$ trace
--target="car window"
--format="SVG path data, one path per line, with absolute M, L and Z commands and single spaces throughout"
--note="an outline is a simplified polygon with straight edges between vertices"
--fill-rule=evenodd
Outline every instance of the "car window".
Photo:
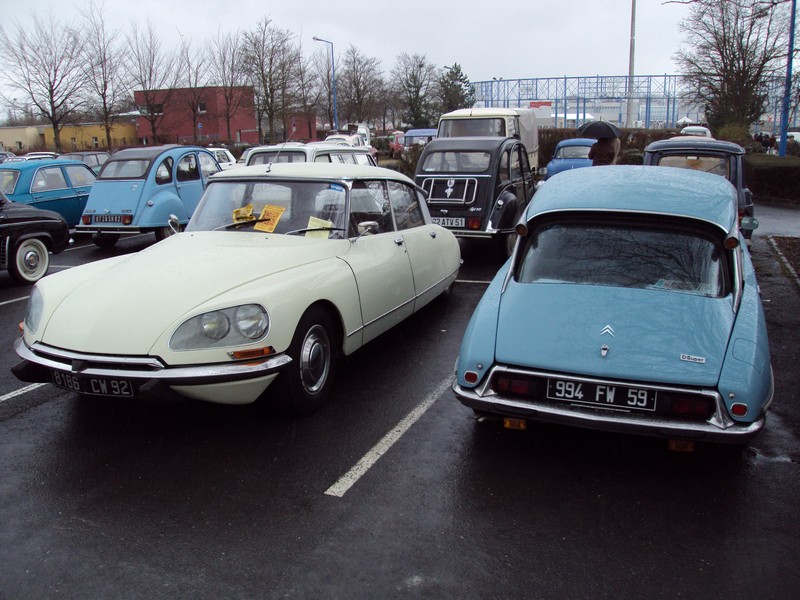
M 0 172 L 0 190 L 5 194 L 10 195 L 14 193 L 20 173 L 17 170 L 3 169 Z
M 31 188 L 31 192 L 39 192 L 53 190 L 64 189 L 68 187 L 65 179 L 60 167 L 50 167 L 37 170 L 32 181 Z
M 179 160 L 176 171 L 176 182 L 182 182 L 191 181 L 200 179 L 200 172 L 198 168 L 196 156 L 192 153 L 184 156 Z
M 229 158 L 228 157 L 225 152 L 221 151 L 215 151 L 215 157 L 217 161 L 218 162 L 222 163 L 223 162 L 230 162 Z
M 491 161 L 491 154 L 487 152 L 473 151 L 443 151 L 441 152 L 432 152 L 425 157 L 422 168 L 422 172 L 462 172 L 475 173 L 484 172 L 490 167 Z
M 361 165 L 365 165 L 372 166 L 373 164 L 371 157 L 367 154 L 358 153 L 354 153 L 352 156 L 355 163 Z
M 97 179 L 143 179 L 151 162 L 146 159 L 123 159 L 113 160 L 113 159 L 106 162 L 99 174 Z
M 155 179 L 156 184 L 160 185 L 170 183 L 172 182 L 172 169 L 174 162 L 171 157 L 166 157 L 159 165 L 156 170 Z
M 93 184 L 96 178 L 91 169 L 84 165 L 69 165 L 65 167 L 68 177 L 73 187 L 89 186 Z
M 498 183 L 502 185 L 509 181 L 509 153 L 507 150 L 500 153 L 500 159 L 498 165 Z
M 331 158 L 329 154 L 318 154 L 315 158 L 314 162 L 323 163 L 330 163 L 332 162 Z
M 389 203 L 383 182 L 379 181 L 358 181 L 353 184 L 350 195 L 350 209 L 351 213 L 350 236 L 359 235 L 357 224 L 367 221 L 375 221 L 378 225 L 378 233 L 384 233 L 394 231 L 394 227 Z
M 708 232 L 698 227 L 690 227 L 668 220 L 658 223 L 644 220 L 614 221 L 598 218 L 566 220 L 548 219 L 531 231 L 524 241 L 524 251 L 515 277 L 522 283 L 568 283 L 652 289 L 719 297 L 728 293 L 726 254 L 718 240 Z
M 210 176 L 222 170 L 216 161 L 210 156 L 204 153 L 200 153 L 199 156 L 200 166 L 203 178 L 206 179 Z
M 306 162 L 306 156 L 305 152 L 280 151 L 278 152 L 270 152 L 254 153 L 248 160 L 247 165 L 254 165 L 274 163 L 283 163 Z
M 689 169 L 707 172 L 730 178 L 730 167 L 728 158 L 723 156 L 703 156 L 695 154 L 677 155 L 671 154 L 662 156 L 658 160 L 658 166 L 666 166 Z
M 418 196 L 413 188 L 398 182 L 389 182 L 387 183 L 390 202 L 393 210 L 397 229 L 401 231 L 407 229 L 424 225 L 425 223 L 424 217 L 418 201 Z
M 510 157 L 510 162 L 509 166 L 510 172 L 510 176 L 512 180 L 517 180 L 522 179 L 522 173 L 520 159 L 520 147 L 516 146 L 511 150 Z
M 563 159 L 588 159 L 588 155 L 590 150 L 590 146 L 565 146 L 558 149 L 554 158 Z

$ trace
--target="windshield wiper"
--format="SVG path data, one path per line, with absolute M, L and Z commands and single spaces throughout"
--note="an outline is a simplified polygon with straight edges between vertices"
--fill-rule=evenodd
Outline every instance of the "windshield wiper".
M 249 225 L 261 222 L 267 222 L 273 220 L 270 218 L 261 218 L 255 219 L 242 221 L 238 221 L 219 226 L 213 229 L 212 231 L 216 231 L 222 229 L 226 229 L 239 228 L 246 225 Z
M 345 229 L 340 227 L 310 227 L 312 228 L 307 228 L 292 230 L 285 233 L 284 235 L 288 235 L 297 234 L 315 231 L 345 231 Z

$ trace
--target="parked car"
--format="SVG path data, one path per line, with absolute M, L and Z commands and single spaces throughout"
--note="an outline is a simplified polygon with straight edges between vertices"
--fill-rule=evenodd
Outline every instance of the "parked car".
M 571 138 L 558 142 L 554 151 L 553 157 L 546 167 L 545 180 L 560 172 L 573 169 L 592 166 L 592 160 L 587 157 L 592 146 L 597 140 L 589 138 Z
M 11 201 L 0 191 L 0 270 L 7 270 L 14 279 L 23 284 L 35 283 L 46 274 L 50 263 L 50 253 L 58 254 L 68 246 L 70 241 L 69 227 L 61 215 L 52 211 L 42 210 L 29 205 Z
M 405 136 L 404 132 L 400 130 L 395 130 L 389 136 L 389 154 L 390 158 L 401 156 L 403 150 L 405 146 L 404 140 Z
M 415 146 L 422 147 L 437 137 L 437 129 L 421 128 L 423 129 L 409 129 L 403 137 L 404 149 L 406 151 Z
M 709 138 L 713 138 L 711 131 L 707 127 L 701 126 L 692 125 L 681 128 L 680 135 L 691 136 Z
M 102 166 L 108 159 L 110 155 L 108 152 L 100 151 L 76 151 L 63 154 L 58 157 L 60 159 L 76 160 L 84 162 L 96 175 Z
M 504 257 L 509 257 L 515 240 L 514 227 L 534 193 L 534 184 L 525 147 L 517 138 L 485 137 L 435 138 L 424 147 L 417 164 L 415 178 L 418 185 L 425 191 L 433 222 L 449 229 L 458 237 L 492 239 L 496 241 Z
M 744 162 L 745 150 L 737 144 L 730 142 L 698 137 L 680 136 L 650 143 L 645 149 L 644 164 L 698 170 L 716 174 L 726 178 L 737 190 L 737 203 L 740 221 L 744 216 L 754 216 L 754 208 L 752 194 L 745 182 Z M 749 240 L 752 236 L 752 230 L 747 230 L 744 235 Z
M 520 241 L 511 260 L 502 267 L 477 306 L 462 340 L 453 389 L 458 399 L 481 415 L 508 419 L 507 426 L 523 428 L 528 420 L 666 438 L 684 446 L 688 440 L 743 444 L 762 428 L 774 393 L 767 331 L 753 264 L 738 225 L 733 188 L 721 178 L 707 173 L 642 166 L 610 166 L 564 172 L 541 188 L 517 229 Z M 741 226 L 755 227 L 755 220 L 747 217 Z
M 64 271 L 44 279 L 33 289 L 22 336 L 14 347 L 23 361 L 13 372 L 24 381 L 50 382 L 77 393 L 116 397 L 148 395 L 179 396 L 225 404 L 254 403 L 275 382 L 279 390 L 267 400 L 295 414 L 307 414 L 320 406 L 331 392 L 338 355 L 348 355 L 450 289 L 460 268 L 459 245 L 451 233 L 431 223 L 423 198 L 410 179 L 394 171 L 373 167 L 309 163 L 235 168 L 214 176 L 186 230 L 139 253 L 121 256 Z
M 158 241 L 174 233 L 169 224 L 170 215 L 175 215 L 181 228 L 188 222 L 204 191 L 209 177 L 221 170 L 212 153 L 206 149 L 194 146 L 169 145 L 120 150 L 103 165 L 75 231 L 82 233 L 91 233 L 94 243 L 100 247 L 111 247 L 118 241 L 120 234 L 154 232 Z
M 311 162 L 354 164 L 377 166 L 375 158 L 367 147 L 355 147 L 327 142 L 319 143 L 300 144 L 292 145 L 282 144 L 255 148 L 248 154 L 247 165 L 278 163 Z
M 216 160 L 222 170 L 228 170 L 236 165 L 236 160 L 232 153 L 226 148 L 215 148 L 209 147 L 208 150 L 213 153 Z
M 11 200 L 45 210 L 51 210 L 63 216 L 69 226 L 74 227 L 79 220 L 95 181 L 95 174 L 88 166 L 78 160 L 44 159 L 17 161 L 9 160 L 0 164 L 0 190 Z
M 45 151 L 35 151 L 33 152 L 29 152 L 22 156 L 18 157 L 24 160 L 32 160 L 51 159 L 58 158 L 59 154 L 55 152 Z
M 0 163 L 1 163 L 7 160 L 16 158 L 16 155 L 12 152 L 0 150 Z

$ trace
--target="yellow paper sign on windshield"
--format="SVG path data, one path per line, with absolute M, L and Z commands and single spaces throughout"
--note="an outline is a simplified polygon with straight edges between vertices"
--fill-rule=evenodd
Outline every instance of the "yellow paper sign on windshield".
M 254 229 L 269 233 L 273 233 L 285 209 L 286 208 L 274 205 L 265 205 L 259 217 L 259 222 L 255 224 Z
M 308 222 L 307 228 L 311 229 L 320 228 L 320 231 L 307 231 L 304 235 L 308 238 L 313 238 L 328 239 L 330 233 L 330 229 L 322 229 L 332 227 L 333 225 L 332 221 L 326 220 L 311 216 Z
M 252 214 L 253 210 L 253 205 L 251 203 L 239 208 L 233 210 L 233 222 L 238 223 L 248 221 L 254 218 Z

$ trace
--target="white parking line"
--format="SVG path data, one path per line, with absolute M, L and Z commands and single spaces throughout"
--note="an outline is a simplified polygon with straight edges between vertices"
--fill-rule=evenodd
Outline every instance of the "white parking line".
M 14 299 L 1 302 L 0 301 L 0 306 L 23 301 L 28 299 L 30 297 L 28 296 L 18 298 Z
M 0 396 L 0 403 L 5 401 L 32 391 L 41 387 L 49 384 L 43 383 L 34 383 L 4 395 Z
M 326 495 L 341 497 L 370 469 L 381 456 L 385 454 L 420 417 L 426 412 L 439 396 L 451 387 L 451 380 L 444 381 L 390 431 L 345 474 L 335 483 L 325 491 Z

